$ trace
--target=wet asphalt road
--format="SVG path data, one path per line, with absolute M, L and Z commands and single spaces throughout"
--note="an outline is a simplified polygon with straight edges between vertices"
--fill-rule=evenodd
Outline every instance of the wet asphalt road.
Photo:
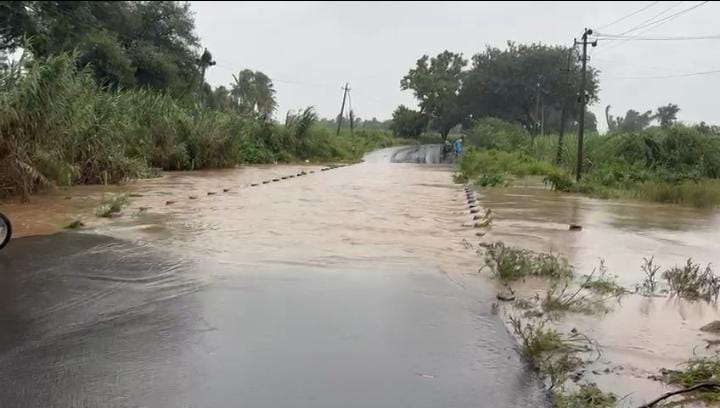
M 184 257 L 157 243 L 132 242 L 86 233 L 63 233 L 15 240 L 0 254 L 0 407 L 418 407 L 536 407 L 548 404 L 540 382 L 524 369 L 499 318 L 489 312 L 494 293 L 481 282 L 460 288 L 431 265 L 399 266 L 368 263 L 322 266 L 286 263 L 250 264 L 218 262 L 201 254 Z

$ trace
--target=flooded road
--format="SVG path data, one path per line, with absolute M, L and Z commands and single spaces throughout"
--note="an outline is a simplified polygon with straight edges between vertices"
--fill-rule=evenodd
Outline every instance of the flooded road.
M 0 407 L 220 407 L 237 406 L 260 407 L 438 407 L 534 407 L 547 405 L 545 393 L 536 378 L 525 370 L 499 317 L 490 313 L 495 291 L 477 276 L 478 259 L 470 244 L 474 232 L 462 226 L 467 218 L 462 190 L 452 183 L 448 167 L 387 162 L 393 150 L 375 153 L 364 163 L 323 172 L 312 166 L 283 166 L 176 174 L 95 192 L 95 196 L 121 191 L 133 196 L 119 218 L 104 221 L 85 216 L 86 230 L 15 239 L 0 256 Z M 2 207 L 23 225 L 51 225 L 38 216 L 24 221 L 18 209 Z M 70 203 L 84 201 L 82 191 L 69 189 Z M 73 206 L 74 217 L 88 212 Z M 316 171 L 297 178 L 302 171 Z

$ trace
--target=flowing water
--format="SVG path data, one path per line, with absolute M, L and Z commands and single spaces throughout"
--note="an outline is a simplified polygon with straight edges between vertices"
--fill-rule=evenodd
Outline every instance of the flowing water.
M 477 272 L 481 264 L 462 189 L 452 182 L 448 166 L 390 163 L 391 159 L 415 162 L 438 161 L 432 149 L 387 149 L 367 156 L 365 163 L 322 172 L 318 166 L 265 166 L 213 171 L 171 172 L 162 177 L 114 187 L 76 187 L 33 197 L 30 203 L 6 202 L 0 208 L 13 219 L 18 236 L 0 256 L 0 407 L 81 406 L 221 407 L 226 406 L 362 406 L 533 407 L 545 404 L 545 394 L 517 357 L 500 317 L 491 313 L 495 285 Z M 499 240 L 537 250 L 553 250 L 568 256 L 580 273 L 589 273 L 601 257 L 623 285 L 630 288 L 642 280 L 642 257 L 653 257 L 664 267 L 684 262 L 688 256 L 697 262 L 718 264 L 720 217 L 717 212 L 646 203 L 607 201 L 550 192 L 537 182 L 516 188 L 482 190 L 479 201 L 494 212 L 494 223 L 484 241 Z M 624 396 L 629 405 L 663 390 L 646 376 L 685 360 L 706 344 L 697 327 L 720 317 L 707 305 L 631 296 L 606 316 L 575 316 L 566 323 L 597 339 L 605 352 L 590 378 Z M 103 197 L 129 193 L 130 203 L 118 218 L 98 219 L 91 214 Z M 79 232 L 57 233 L 62 226 L 81 217 L 87 226 Z M 570 222 L 584 226 L 581 231 L 567 231 Z
M 590 274 L 603 259 L 609 274 L 614 275 L 623 287 L 632 290 L 643 281 L 645 274 L 642 270 L 643 258 L 654 258 L 655 264 L 663 266 L 659 273 L 672 266 L 684 264 L 689 257 L 695 262 L 720 267 L 720 212 L 654 203 L 594 199 L 572 194 L 562 194 L 550 191 L 538 180 L 530 179 L 516 187 L 504 189 L 488 189 L 481 192 L 479 201 L 494 212 L 493 227 L 483 239 L 487 242 L 499 241 L 539 251 L 551 251 L 565 255 L 580 275 Z M 633 407 L 666 391 L 660 382 L 649 380 L 649 376 L 657 376 L 661 368 L 674 368 L 695 355 L 711 354 L 717 351 L 714 346 L 709 348 L 707 340 L 719 340 L 719 336 L 700 332 L 700 327 L 720 317 L 716 306 L 700 302 L 693 303 L 664 297 L 646 297 L 631 295 L 622 297 L 606 315 L 574 315 L 559 323 L 567 330 L 576 328 L 599 342 L 603 355 L 586 373 L 587 378 L 625 398 L 622 406 Z M 528 282 L 518 289 L 526 295 L 537 293 L 543 296 L 547 285 L 536 282 Z M 570 232 L 568 224 L 580 224 L 583 230 Z
M 463 195 L 446 166 L 388 163 L 392 150 L 372 154 L 365 163 L 323 172 L 312 166 L 282 166 L 171 174 L 121 187 L 72 189 L 36 198 L 29 206 L 3 206 L 26 237 L 13 240 L 0 258 L 0 406 L 25 407 L 141 407 L 228 407 L 363 407 L 367 406 L 460 407 L 486 406 L 519 407 L 545 406 L 548 399 L 539 381 L 524 368 L 500 319 L 491 310 L 495 292 L 475 276 L 479 261 L 467 239 L 473 233 L 461 226 L 466 217 Z M 90 214 L 102 196 L 123 192 L 131 195 L 131 202 L 116 219 L 101 220 Z M 83 217 L 87 226 L 80 231 L 39 236 L 77 216 Z

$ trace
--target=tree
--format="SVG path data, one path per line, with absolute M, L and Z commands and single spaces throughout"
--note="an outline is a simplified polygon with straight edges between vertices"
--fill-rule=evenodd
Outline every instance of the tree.
M 450 130 L 463 120 L 464 114 L 458 99 L 459 92 L 462 84 L 463 68 L 468 62 L 459 54 L 445 51 L 432 58 L 426 55 L 417 60 L 416 67 L 410 70 L 406 76 L 401 79 L 401 90 L 412 90 L 419 102 L 420 112 L 428 119 L 430 127 L 440 133 L 445 140 Z
M 508 42 L 506 49 L 487 47 L 484 51 L 473 56 L 471 67 L 465 76 L 460 94 L 460 102 L 467 110 L 466 120 L 470 122 L 488 116 L 521 123 L 528 130 L 537 134 L 542 127 L 546 131 L 557 131 L 560 127 L 560 112 L 565 107 L 567 120 L 571 125 L 579 113 L 578 93 L 581 77 L 579 63 L 574 58 L 569 71 L 566 72 L 569 48 L 539 44 L 523 45 Z M 590 98 L 590 103 L 597 101 L 598 83 L 598 75 L 596 70 L 590 67 L 587 74 L 587 92 Z
M 277 106 L 274 87 L 270 78 L 262 72 L 245 69 L 233 76 L 234 82 L 232 85 L 230 93 L 234 101 L 235 106 L 238 111 L 244 114 L 258 114 L 262 116 L 269 117 L 276 110 Z
M 394 134 L 397 136 L 412 138 L 418 138 L 427 127 L 427 120 L 426 116 L 417 111 L 410 109 L 403 105 L 400 105 L 393 113 L 390 127 Z
M 680 110 L 677 104 L 670 103 L 664 106 L 658 107 L 655 116 L 659 121 L 661 127 L 665 128 L 669 127 L 675 123 L 677 119 L 677 114 Z
M 182 96 L 198 89 L 197 82 L 201 79 L 197 62 L 199 57 L 199 41 L 194 32 L 194 20 L 188 3 L 171 1 L 10 1 L 0 3 L 0 50 L 10 52 L 22 45 L 35 57 L 45 57 L 63 52 L 78 52 L 78 65 L 89 65 L 99 83 L 112 87 L 139 87 L 152 88 Z
M 607 105 L 605 112 L 609 131 L 617 131 L 628 132 L 639 131 L 649 126 L 655 117 L 652 111 L 649 110 L 641 114 L 637 111 L 630 109 L 627 111 L 624 117 L 622 116 L 615 118 L 609 113 L 610 105 Z

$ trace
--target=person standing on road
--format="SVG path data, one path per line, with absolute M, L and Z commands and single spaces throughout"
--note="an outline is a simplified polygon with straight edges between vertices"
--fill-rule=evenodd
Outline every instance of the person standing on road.
M 462 155 L 463 145 L 463 138 L 462 136 L 458 138 L 457 138 L 454 143 L 454 149 L 455 157 L 458 158 Z

